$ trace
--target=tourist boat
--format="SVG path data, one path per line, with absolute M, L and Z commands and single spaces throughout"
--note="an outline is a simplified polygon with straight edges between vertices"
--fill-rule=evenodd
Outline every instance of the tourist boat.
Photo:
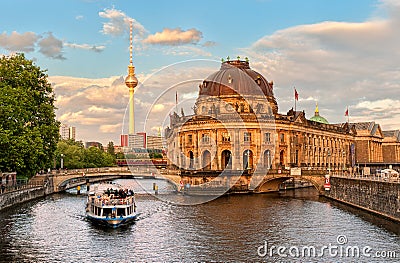
M 133 222 L 137 216 L 134 192 L 131 190 L 123 189 L 120 185 L 113 183 L 102 183 L 94 187 L 94 190 L 89 192 L 88 195 L 86 207 L 86 215 L 89 220 L 96 224 L 114 228 Z

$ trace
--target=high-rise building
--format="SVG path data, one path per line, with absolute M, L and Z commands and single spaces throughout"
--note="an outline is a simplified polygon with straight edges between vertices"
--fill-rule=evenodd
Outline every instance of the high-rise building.
M 76 127 L 67 125 L 68 124 L 61 124 L 60 127 L 59 132 L 61 139 L 66 140 L 70 139 L 75 140 L 76 138 Z
M 135 148 L 142 149 L 146 149 L 146 133 L 142 132 L 141 133 L 131 134 L 127 135 L 129 136 L 129 148 Z
M 121 147 L 128 147 L 129 145 L 129 136 L 127 134 L 124 134 L 120 135 L 120 143 Z
M 70 127 L 69 128 L 69 139 L 75 140 L 76 138 L 76 127 L 72 126 Z

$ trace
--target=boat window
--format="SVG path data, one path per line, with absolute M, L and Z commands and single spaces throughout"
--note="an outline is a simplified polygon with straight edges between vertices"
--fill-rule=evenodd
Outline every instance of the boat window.
M 117 211 L 117 216 L 122 216 L 120 215 L 125 216 L 125 208 L 118 208 Z
M 103 216 L 110 217 L 111 217 L 111 212 L 112 214 L 111 208 L 104 208 L 103 211 Z

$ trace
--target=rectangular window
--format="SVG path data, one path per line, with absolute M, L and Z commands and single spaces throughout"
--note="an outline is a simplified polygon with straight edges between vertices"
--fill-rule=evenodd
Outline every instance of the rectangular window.
M 280 135 L 280 142 L 283 143 L 285 142 L 285 138 L 283 133 L 281 134 Z
M 192 135 L 188 135 L 188 144 L 191 145 L 192 143 Z
M 264 141 L 267 143 L 271 142 L 271 134 L 269 133 L 265 133 L 264 137 Z
M 227 133 L 222 133 L 222 141 L 225 142 L 230 142 L 230 134 L 226 132 Z
M 202 134 L 202 143 L 206 144 L 210 142 L 210 137 L 208 133 L 204 133 L 206 134 Z
M 251 142 L 251 133 L 249 132 L 245 132 L 244 135 L 244 142 Z

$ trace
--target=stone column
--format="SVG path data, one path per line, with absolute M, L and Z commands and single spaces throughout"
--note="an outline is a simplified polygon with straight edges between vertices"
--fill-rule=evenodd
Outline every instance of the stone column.
M 213 138 L 209 138 L 215 143 L 215 150 L 214 154 L 215 154 L 214 158 L 211 163 L 211 169 L 214 170 L 218 170 L 219 168 L 219 164 L 218 147 L 218 130 L 216 129 L 211 131 L 212 137 Z M 213 155 L 212 150 L 212 148 L 210 148 L 211 157 Z M 212 146 L 212 141 L 211 144 Z
M 240 164 L 241 155 L 240 150 L 240 130 L 237 128 L 234 129 L 233 138 L 233 142 L 234 147 L 232 149 L 233 160 L 232 167 L 233 170 L 237 170 L 241 169 Z

